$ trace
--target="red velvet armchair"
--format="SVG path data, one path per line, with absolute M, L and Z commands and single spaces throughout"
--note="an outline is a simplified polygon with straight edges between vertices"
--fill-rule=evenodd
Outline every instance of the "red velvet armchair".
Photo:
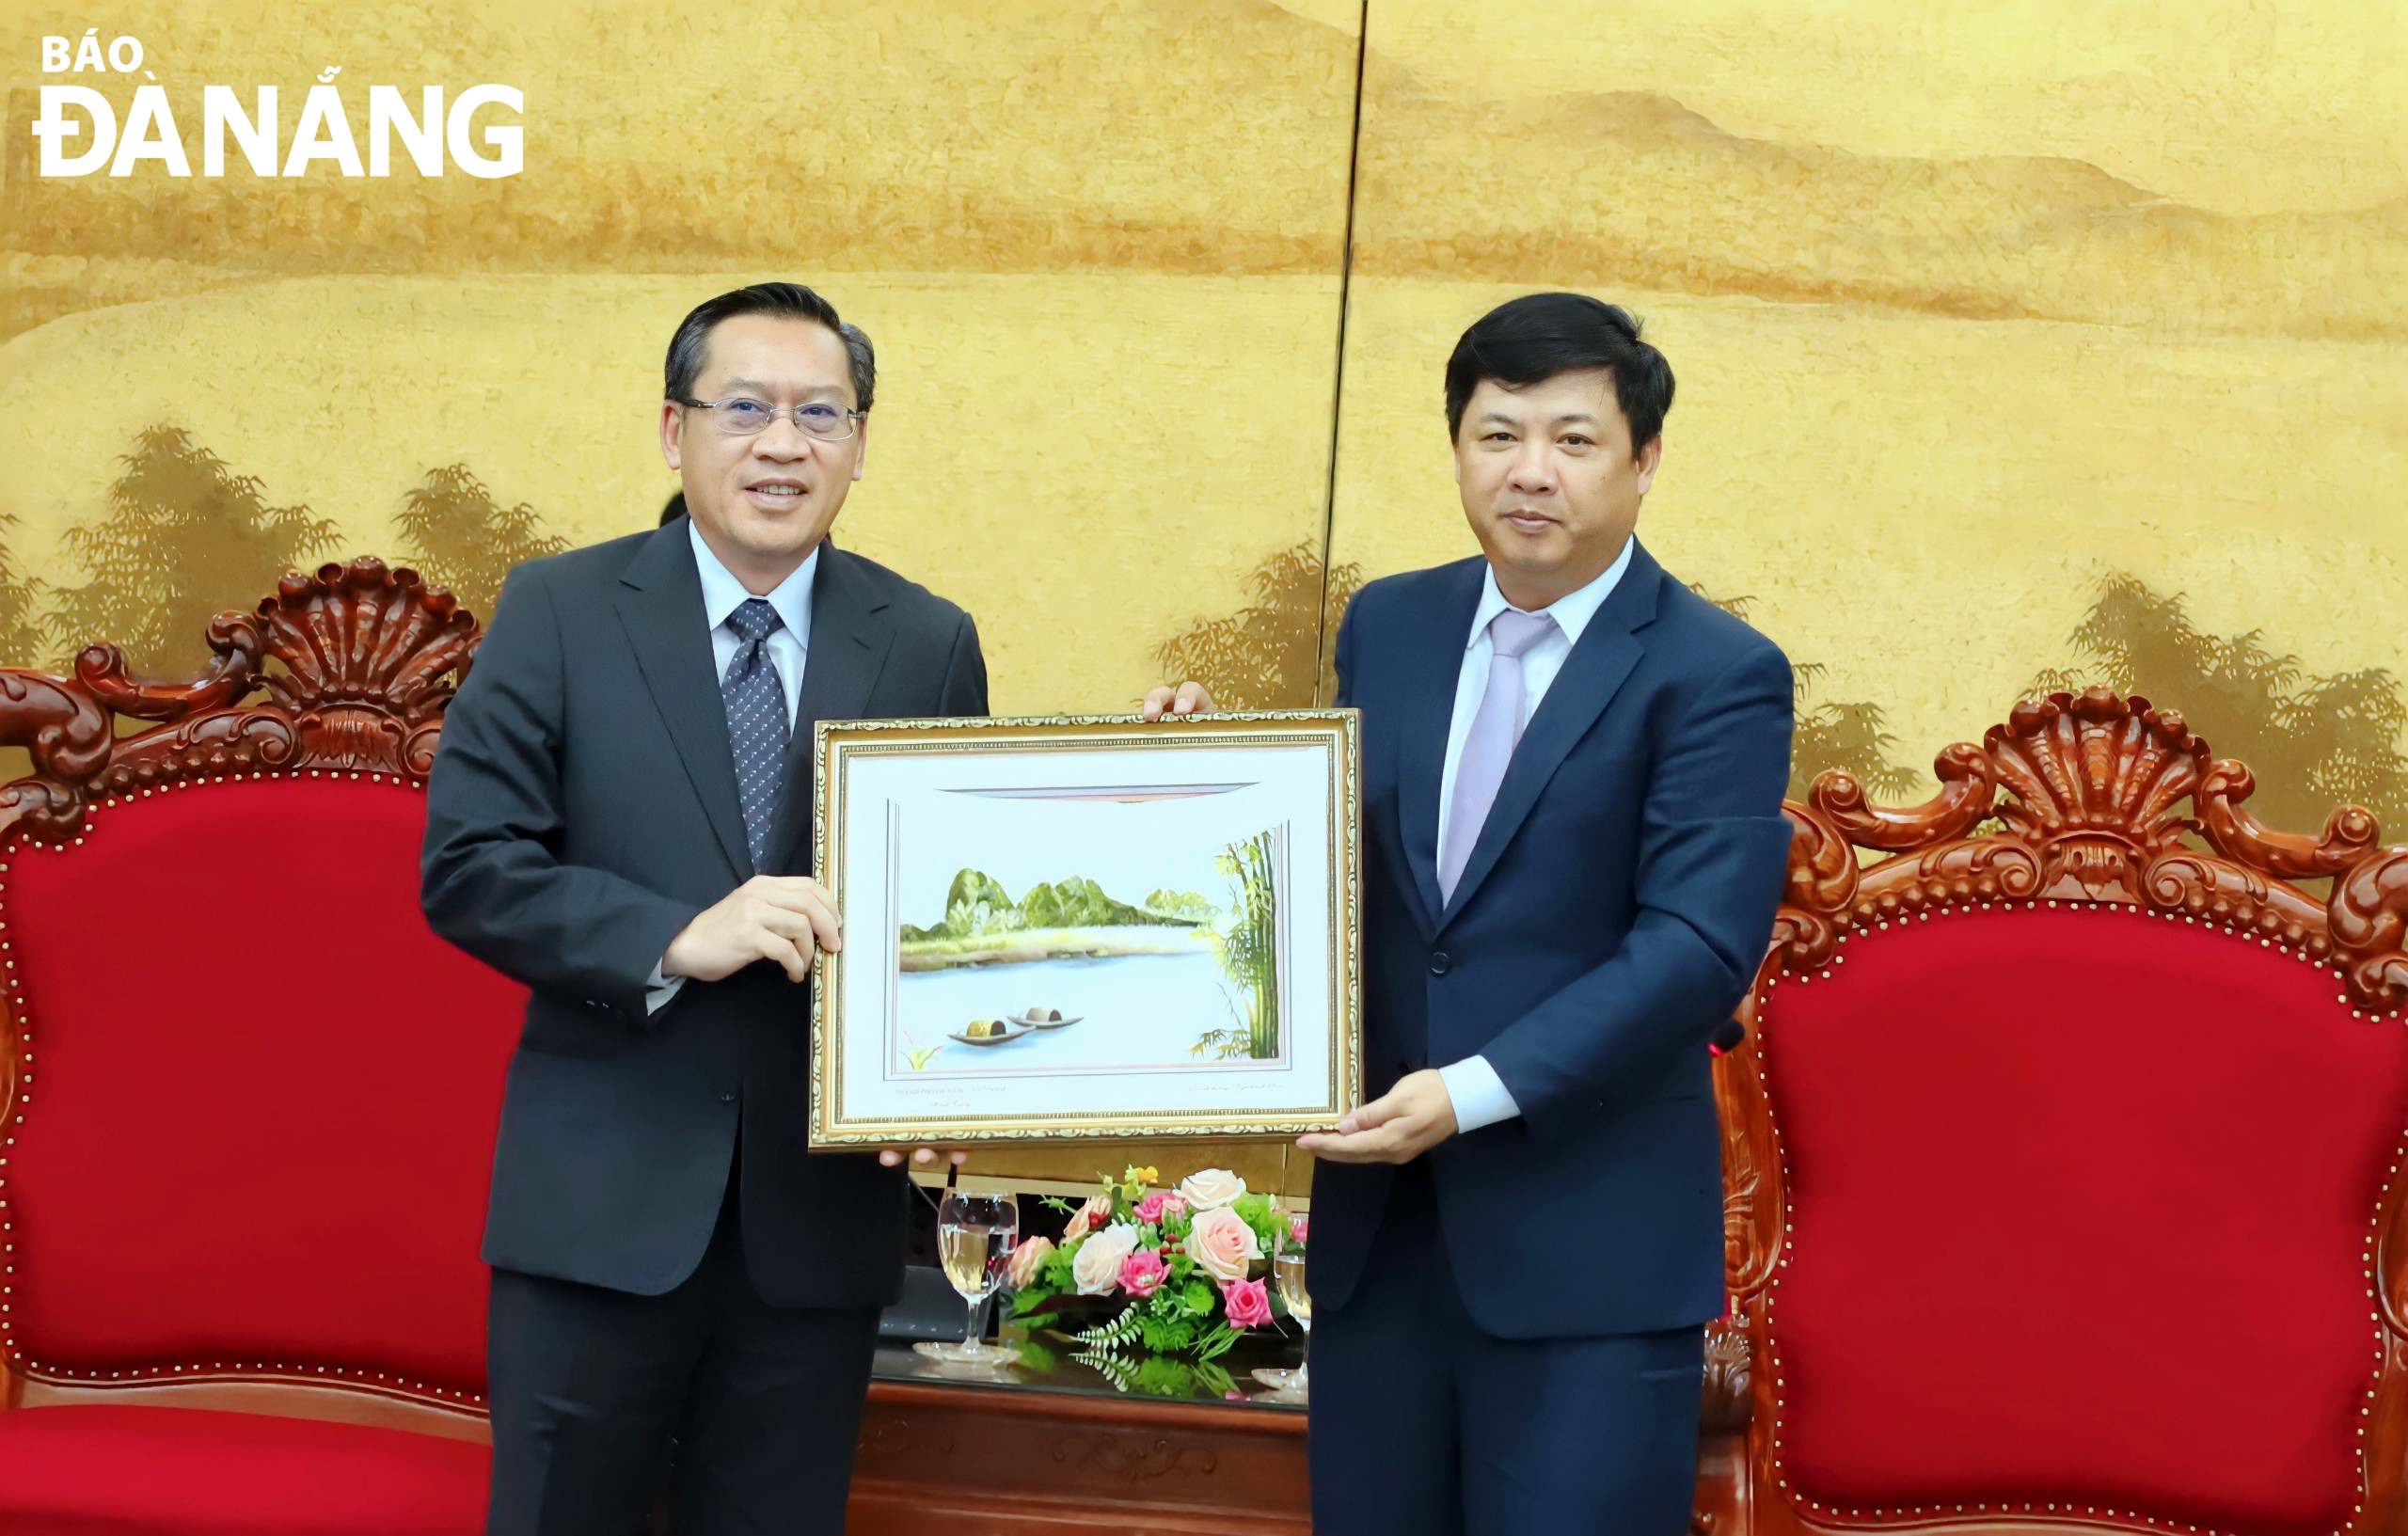
M 485 1275 L 477 1255 L 493 1124 L 523 994 L 431 935 L 416 902 L 423 782 L 453 677 L 472 657 L 476 628 L 449 594 L 368 559 L 286 580 L 254 613 L 219 616 L 203 673 L 172 686 L 132 678 L 113 646 L 86 650 L 70 678 L 0 671 L 0 739 L 30 750 L 36 772 L 0 790 L 0 929 L 8 1049 L 0 1060 L 0 1206 L 7 1412 L 0 1412 L 0 1528 L 15 1536 L 287 1532 L 467 1536 L 482 1528 L 487 1460 L 482 1408 Z
M 2009 722 L 1940 757 L 1938 797 L 1911 809 L 1876 807 L 1846 775 L 1827 774 L 1790 814 L 1796 828 L 1785 900 L 1748 1011 L 1749 1041 L 1717 1064 L 1724 1127 L 1731 1316 L 1709 1338 L 1708 1415 L 1696 1528 L 1706 1536 L 1812 1536 L 1909 1530 L 1956 1536 L 2142 1532 L 2243 1536 L 2398 1536 L 2408 1528 L 2408 847 L 2383 847 L 2365 811 L 2339 810 L 2319 838 L 2271 831 L 2247 813 L 2251 770 L 2213 755 L 2174 712 L 2099 690 L 2019 705 Z

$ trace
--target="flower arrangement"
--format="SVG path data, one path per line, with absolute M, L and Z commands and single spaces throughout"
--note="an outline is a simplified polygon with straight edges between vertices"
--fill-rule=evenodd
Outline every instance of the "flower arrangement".
M 1307 1236 L 1302 1217 L 1290 1220 L 1231 1171 L 1212 1168 L 1191 1175 L 1172 1189 L 1157 1189 L 1158 1169 L 1132 1166 L 1078 1207 L 1057 1197 L 1048 1202 L 1069 1216 L 1060 1243 L 1038 1237 L 1022 1243 L 1012 1253 L 1006 1277 L 1014 1289 L 1016 1317 L 1111 1306 L 1111 1316 L 1072 1335 L 1091 1365 L 1133 1346 L 1159 1356 L 1188 1355 L 1199 1370 L 1283 1310 L 1264 1279 L 1283 1234 L 1291 1250 Z

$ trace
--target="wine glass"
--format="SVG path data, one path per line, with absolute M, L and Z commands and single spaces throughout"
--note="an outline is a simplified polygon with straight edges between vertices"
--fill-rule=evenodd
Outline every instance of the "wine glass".
M 922 1342 L 913 1347 L 921 1355 L 954 1364 L 996 1365 L 1018 1359 L 1018 1350 L 983 1342 L 986 1310 L 1006 1262 L 1018 1239 L 1018 1214 L 1015 1197 L 1008 1193 L 974 1194 L 957 1190 L 946 1193 L 939 1211 L 939 1251 L 945 1277 L 968 1306 L 968 1322 L 962 1342 Z
M 1308 1354 L 1312 1303 L 1307 1285 L 1307 1246 L 1297 1228 L 1304 1215 L 1282 1205 L 1275 1206 L 1275 1235 L 1272 1258 L 1273 1286 L 1304 1334 L 1304 1350 Z M 1274 1388 L 1273 1397 L 1287 1401 L 1303 1401 L 1308 1396 L 1308 1359 L 1302 1359 L 1295 1370 L 1262 1368 L 1253 1372 L 1258 1380 Z

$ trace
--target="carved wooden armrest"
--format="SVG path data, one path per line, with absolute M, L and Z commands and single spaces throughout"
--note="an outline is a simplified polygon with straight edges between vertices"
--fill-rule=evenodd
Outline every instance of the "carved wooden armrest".
M 1701 1424 L 1705 1431 L 1744 1432 L 1751 1415 L 1751 1367 L 1752 1340 L 1744 1315 L 1729 1314 L 1707 1325 L 1704 1342 L 1704 1370 Z

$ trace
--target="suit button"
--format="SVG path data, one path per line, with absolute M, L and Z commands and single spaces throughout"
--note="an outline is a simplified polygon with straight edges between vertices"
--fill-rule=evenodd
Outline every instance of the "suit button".
M 736 1100 L 736 1093 L 723 1091 L 719 1096 L 720 1101 L 723 1103 L 733 1103 Z
M 1430 964 L 1430 972 L 1435 975 L 1444 975 L 1450 970 L 1451 958 L 1448 953 L 1442 951 L 1432 954 Z

